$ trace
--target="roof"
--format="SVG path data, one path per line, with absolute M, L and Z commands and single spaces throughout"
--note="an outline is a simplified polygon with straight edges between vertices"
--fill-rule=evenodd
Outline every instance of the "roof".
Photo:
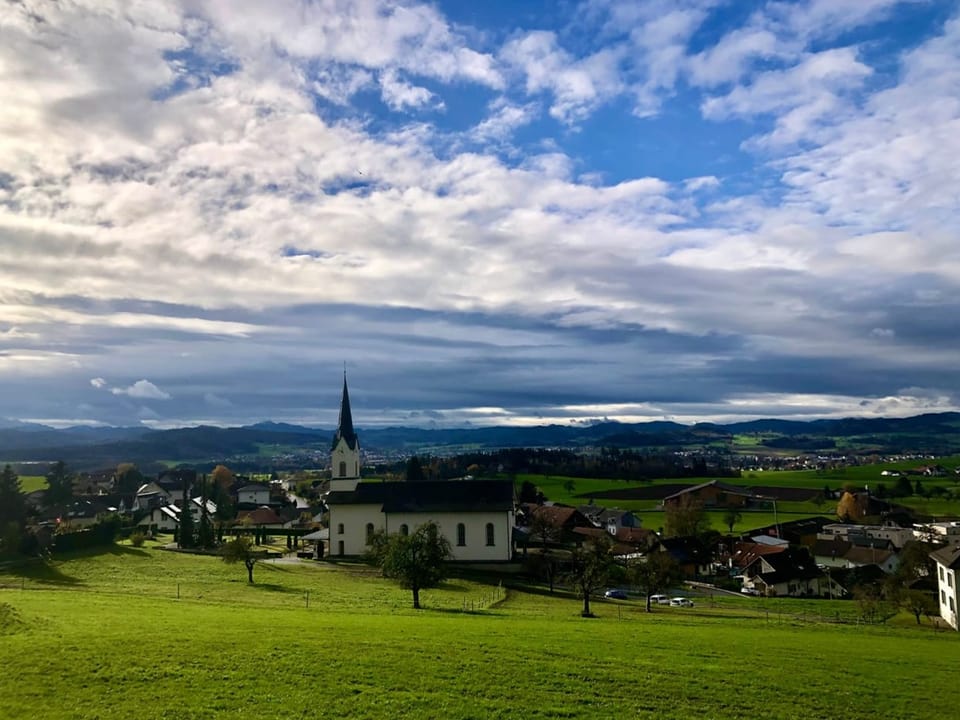
M 663 498 L 664 501 L 678 498 L 684 495 L 704 489 L 708 487 L 715 487 L 729 494 L 733 494 L 748 497 L 752 497 L 752 493 L 746 488 L 729 484 L 716 480 L 712 480 L 707 482 L 685 488 L 673 494 Z
M 270 489 L 269 487 L 262 484 L 254 483 L 250 483 L 239 488 L 236 492 L 246 492 L 263 491 L 269 493 Z
M 528 504 L 524 506 L 528 511 L 530 519 L 539 518 L 548 523 L 555 528 L 562 528 L 572 524 L 575 527 L 585 527 L 592 524 L 577 508 L 561 505 L 538 505 Z
M 354 429 L 350 404 L 346 376 L 344 372 L 344 378 L 341 404 L 338 428 L 333 440 L 332 449 L 335 449 L 340 440 L 343 439 L 351 450 L 357 450 L 358 438 Z
M 237 521 L 242 521 L 248 518 L 252 524 L 261 525 L 282 525 L 283 521 L 272 508 L 262 506 L 251 511 L 242 510 L 237 513 Z
M 818 539 L 813 546 L 812 552 L 815 557 L 826 557 L 837 558 L 842 557 L 851 549 L 852 545 L 850 542 L 837 538 L 832 539 Z
M 844 559 L 849 562 L 861 565 L 867 565 L 872 564 L 881 565 L 889 560 L 895 553 L 886 549 L 880 549 L 864 546 L 854 546 L 844 555 Z
M 740 542 L 735 545 L 734 552 L 731 559 L 735 566 L 741 568 L 746 568 L 758 558 L 762 556 L 766 556 L 783 552 L 789 547 L 786 545 L 771 545 L 763 543 L 749 542 Z
M 951 569 L 960 569 L 960 546 L 949 546 L 941 548 L 930 553 L 930 557 L 940 564 Z
M 801 548 L 788 548 L 782 552 L 763 556 L 762 560 L 773 568 L 773 572 L 765 572 L 759 573 L 759 577 L 768 585 L 773 585 L 792 580 L 802 580 L 822 577 L 824 574 L 805 550 Z
M 326 498 L 328 506 L 364 504 L 381 505 L 384 513 L 445 511 L 456 512 L 508 511 L 513 509 L 513 486 L 510 480 L 442 480 L 411 483 L 403 482 L 360 482 L 353 491 L 331 491 Z

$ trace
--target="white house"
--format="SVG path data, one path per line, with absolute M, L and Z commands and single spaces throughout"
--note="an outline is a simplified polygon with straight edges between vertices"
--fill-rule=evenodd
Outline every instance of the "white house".
M 509 561 L 512 556 L 512 536 L 514 524 L 513 486 L 509 480 L 479 480 L 469 479 L 416 482 L 360 482 L 360 452 L 359 441 L 353 426 L 347 386 L 344 378 L 340 417 L 331 452 L 331 488 L 326 499 L 329 510 L 329 554 L 333 556 L 359 556 L 367 553 L 373 533 L 381 530 L 391 533 L 409 533 L 428 521 L 436 522 L 450 544 L 454 559 L 460 561 Z
M 958 579 L 960 579 L 960 546 L 947 546 L 934 551 L 930 555 L 937 565 L 938 596 L 940 615 L 948 624 L 956 630 L 960 630 L 958 623 Z
M 137 526 L 147 528 L 154 532 L 174 532 L 179 524 L 180 507 L 173 503 L 152 508 L 149 514 L 141 519 Z M 201 496 L 191 499 L 190 508 L 194 523 L 199 523 L 202 512 L 203 502 Z M 210 518 L 216 513 L 217 507 L 213 501 L 207 499 L 206 504 L 208 515 Z
M 237 500 L 238 504 L 249 504 L 258 506 L 269 505 L 270 501 L 270 492 L 269 487 L 258 484 L 249 484 L 240 488 L 237 492 Z
M 155 482 L 151 481 L 142 485 L 137 491 L 132 508 L 134 511 L 151 509 L 174 502 L 173 501 L 173 495 Z

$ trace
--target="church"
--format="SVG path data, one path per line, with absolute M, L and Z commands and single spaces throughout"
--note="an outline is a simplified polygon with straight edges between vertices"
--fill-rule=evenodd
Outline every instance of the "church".
M 326 501 L 329 511 L 329 537 L 328 554 L 334 557 L 362 556 L 369 550 L 372 537 L 378 531 L 407 534 L 428 521 L 435 522 L 450 544 L 454 560 L 469 562 L 502 562 L 511 560 L 514 519 L 513 483 L 508 480 L 477 480 L 469 479 L 411 482 L 360 482 L 360 444 L 353 423 L 346 377 L 344 377 L 339 423 L 332 443 L 330 488 Z

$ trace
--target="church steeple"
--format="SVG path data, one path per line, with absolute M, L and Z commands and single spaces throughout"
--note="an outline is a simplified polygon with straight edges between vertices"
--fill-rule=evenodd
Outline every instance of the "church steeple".
M 357 436 L 354 429 L 347 385 L 346 373 L 344 373 L 342 396 L 338 426 L 333 442 L 334 449 L 342 438 L 351 450 L 356 449 L 357 443 Z
M 344 372 L 343 388 L 338 427 L 333 439 L 331 451 L 331 477 L 330 490 L 335 491 L 351 491 L 355 489 L 360 477 L 360 453 L 359 440 L 354 428 L 346 377 L 346 372 Z

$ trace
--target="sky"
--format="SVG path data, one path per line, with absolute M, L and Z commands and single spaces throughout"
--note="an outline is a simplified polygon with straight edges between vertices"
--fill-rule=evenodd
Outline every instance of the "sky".
M 333 426 L 345 366 L 357 425 L 444 426 L 622 421 L 901 416 L 960 409 L 960 4 L 954 0 L 505 0 L 433 2 L 364 0 L 18 0 L 0 6 L 0 418 L 51 424 L 237 425 L 266 420 Z

